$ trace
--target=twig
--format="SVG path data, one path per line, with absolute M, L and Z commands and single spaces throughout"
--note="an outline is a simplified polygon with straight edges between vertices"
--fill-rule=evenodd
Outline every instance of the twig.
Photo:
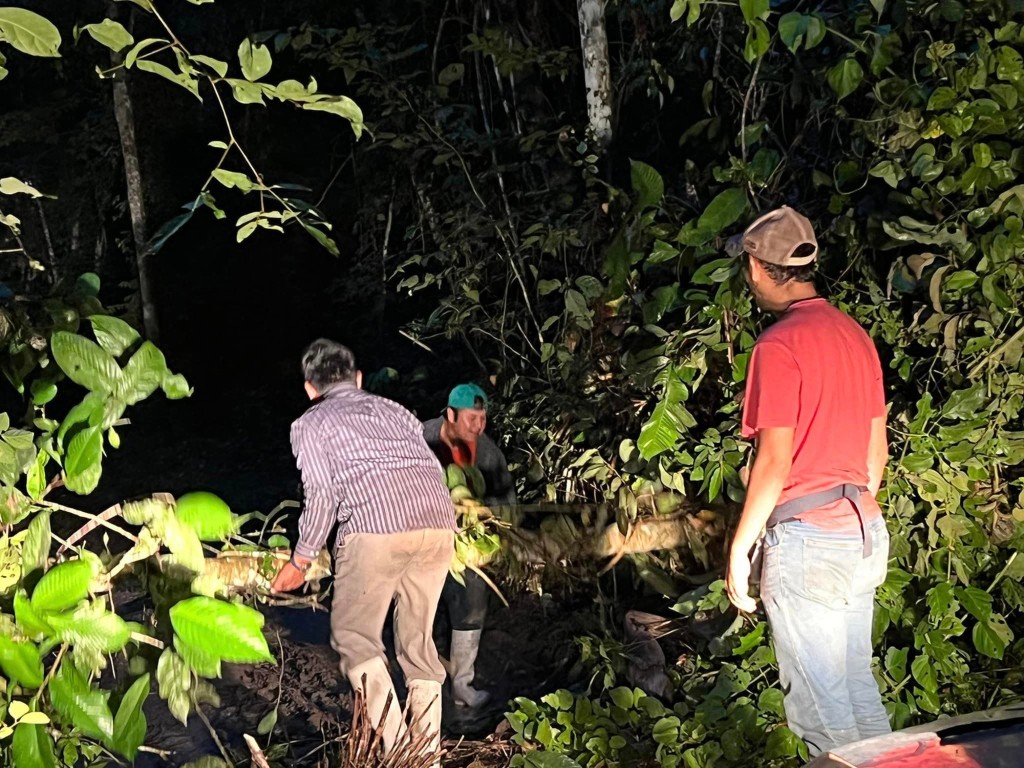
M 741 114 L 741 129 L 740 136 L 742 160 L 745 165 L 747 161 L 747 146 L 745 134 L 748 109 L 751 97 L 756 84 L 763 57 L 758 57 L 747 89 L 744 97 Z
M 280 636 L 279 630 L 275 629 L 275 635 L 278 643 L 280 659 L 278 663 L 280 668 L 279 675 L 278 693 L 275 705 L 275 712 L 279 712 L 280 705 L 283 691 L 283 678 L 286 665 L 286 654 Z M 272 736 L 272 728 L 271 732 L 267 734 L 267 743 L 269 747 Z M 254 739 L 249 745 L 251 751 L 256 744 Z M 246 734 L 247 745 L 251 738 Z
M 58 556 L 67 548 L 74 544 L 97 527 L 101 525 L 123 536 L 134 543 L 138 543 L 138 538 L 126 530 L 111 522 L 109 518 L 119 515 L 121 511 L 121 505 L 117 504 L 98 514 L 89 513 L 49 501 L 40 501 L 36 503 L 49 508 L 68 513 L 91 521 L 89 525 L 84 526 L 69 537 L 67 545 L 57 552 Z
M 243 738 L 251 753 L 253 766 L 256 768 L 271 768 L 262 750 L 254 738 L 250 735 L 246 733 Z
M 1024 335 L 1024 326 L 1023 326 L 1002 344 L 979 361 L 975 366 L 971 368 L 967 375 L 968 379 L 974 379 L 981 371 L 985 366 L 1002 356 L 1010 345 L 1020 340 Z
M 226 763 L 233 768 L 235 765 L 229 753 L 226 749 L 199 703 L 195 701 L 195 709 L 197 714 L 208 730 Z

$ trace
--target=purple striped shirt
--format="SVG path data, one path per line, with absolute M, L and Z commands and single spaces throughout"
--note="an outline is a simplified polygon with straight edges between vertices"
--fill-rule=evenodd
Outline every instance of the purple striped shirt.
M 336 521 L 339 527 L 338 542 L 348 533 L 386 534 L 421 529 L 456 530 L 454 511 L 438 461 L 424 440 L 421 423 L 399 403 L 358 390 L 352 382 L 334 385 L 291 426 L 291 443 L 303 481 L 305 505 L 299 520 L 299 540 L 294 554 L 311 559 L 318 555 Z

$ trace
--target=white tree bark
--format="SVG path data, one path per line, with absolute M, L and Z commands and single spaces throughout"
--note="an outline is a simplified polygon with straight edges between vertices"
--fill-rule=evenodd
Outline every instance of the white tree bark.
M 587 99 L 590 128 L 596 141 L 601 148 L 606 148 L 612 139 L 610 67 L 604 9 L 604 0 L 577 0 Z

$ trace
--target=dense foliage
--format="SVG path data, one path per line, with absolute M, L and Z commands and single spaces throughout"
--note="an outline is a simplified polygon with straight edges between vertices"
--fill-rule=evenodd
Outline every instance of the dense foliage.
M 755 214 L 785 202 L 812 216 L 823 245 L 822 289 L 870 330 L 886 367 L 892 457 L 881 497 L 893 539 L 889 577 L 879 592 L 875 626 L 879 681 L 895 727 L 1004 702 L 1020 684 L 1024 562 L 1020 552 L 1024 324 L 1021 317 L 1023 231 L 1024 33 L 1017 4 L 1008 0 L 830 0 L 811 9 L 789 3 L 619 0 L 605 7 L 612 43 L 616 140 L 604 150 L 586 134 L 574 8 L 553 2 L 549 18 L 511 2 L 381 5 L 391 21 L 273 30 L 242 43 L 239 78 L 227 78 L 222 61 L 195 55 L 170 36 L 148 69 L 191 92 L 230 93 L 238 101 L 280 97 L 303 109 L 333 109 L 370 135 L 352 151 L 349 188 L 357 191 L 353 275 L 339 302 L 378 293 L 386 280 L 400 292 L 400 307 L 427 307 L 406 333 L 491 382 L 500 394 L 497 430 L 506 437 L 524 500 L 610 502 L 624 531 L 638 518 L 705 507 L 731 511 L 742 497 L 738 473 L 751 448 L 738 437 L 739 398 L 752 342 L 767 319 L 753 310 L 723 243 Z M 597 685 L 582 695 L 560 690 L 538 701 L 518 700 L 509 716 L 526 765 L 592 765 L 644 758 L 687 767 L 747 764 L 752 753 L 791 763 L 804 748 L 784 726 L 766 626 L 753 620 L 733 622 L 725 635 L 695 646 L 675 670 L 676 700 L 664 703 L 625 686 L 607 640 L 589 640 Z M 137 340 L 94 307 L 66 320 L 17 322 L 4 370 L 35 399 L 62 378 L 55 367 L 35 368 L 52 355 L 63 372 L 95 394 L 67 429 L 55 421 L 15 430 L 5 487 L 25 515 L 7 536 L 40 538 L 47 460 L 89 487 L 94 464 L 68 461 L 68 454 L 113 444 L 110 376 L 125 381 Z M 687 548 L 627 556 L 639 581 L 685 617 L 723 612 L 727 603 L 715 578 L 723 552 L 695 538 Z M 259 195 L 259 208 L 237 221 L 239 238 L 295 218 L 326 239 L 321 216 L 265 183 L 229 130 L 221 149 L 237 166 L 218 165 L 210 180 Z M 38 710 L 117 750 L 106 731 L 90 731 L 44 694 L 15 695 L 11 682 L 6 720 L 22 750 L 39 746 Z M 343 78 L 363 112 L 341 97 L 321 98 L 311 83 L 263 83 L 273 57 L 288 53 L 330 82 Z M 44 660 L 58 680 L 52 635 L 21 630 L 7 658 L 27 658 L 27 672 L 4 666 L 5 677 L 30 692 Z M 76 378 L 56 350 L 68 339 L 104 352 L 99 374 Z M 46 565 L 48 550 L 17 544 L 36 558 L 8 585 L 26 606 L 36 599 L 23 578 Z M 84 30 L 116 50 L 139 45 L 106 23 Z M 167 533 L 175 514 L 163 508 L 143 522 L 178 555 Z M 179 230 L 197 206 L 216 208 L 207 190 L 163 234 Z M 176 656 L 205 675 L 207 658 Z M 26 193 L 4 178 L 0 193 Z M 574 528 L 563 514 L 545 525 Z

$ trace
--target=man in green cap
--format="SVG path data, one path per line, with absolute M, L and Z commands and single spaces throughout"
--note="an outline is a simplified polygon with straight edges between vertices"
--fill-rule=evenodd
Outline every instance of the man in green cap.
M 445 468 L 453 463 L 463 468 L 475 467 L 483 478 L 485 491 L 480 499 L 486 507 L 515 505 L 516 501 L 515 489 L 504 455 L 492 439 L 486 434 L 488 399 L 484 391 L 474 383 L 459 384 L 450 393 L 443 416 L 425 422 L 423 426 L 425 440 Z M 475 573 L 468 569 L 464 574 L 465 587 L 449 575 L 442 593 L 442 599 L 447 607 L 452 627 L 449 671 L 455 705 L 470 708 L 482 706 L 491 698 L 488 693 L 474 688 L 475 663 L 487 609 L 488 585 Z

